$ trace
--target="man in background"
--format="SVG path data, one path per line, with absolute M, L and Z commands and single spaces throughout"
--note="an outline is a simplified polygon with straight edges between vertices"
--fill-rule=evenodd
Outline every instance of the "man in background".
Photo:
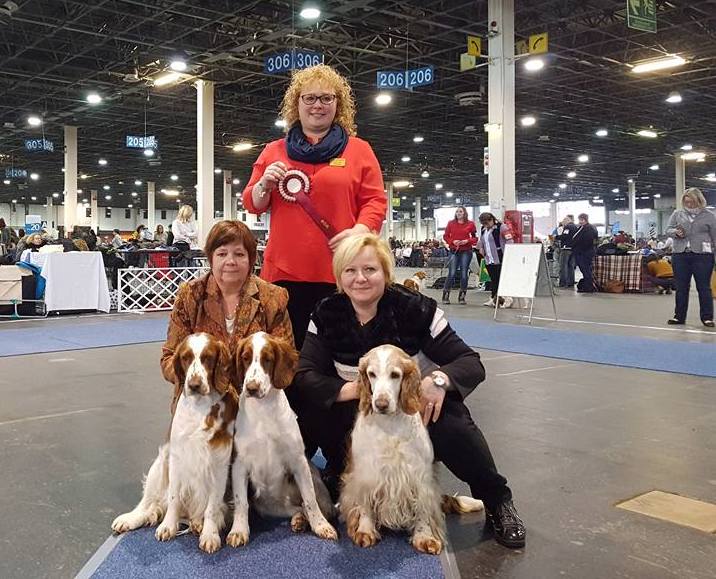
M 576 264 L 579 268 L 582 274 L 583 278 L 580 282 L 577 291 L 581 293 L 594 293 L 593 266 L 592 262 L 596 252 L 595 245 L 598 238 L 598 233 L 595 227 L 589 223 L 587 214 L 583 213 L 578 215 L 579 225 L 572 238 L 571 244 Z

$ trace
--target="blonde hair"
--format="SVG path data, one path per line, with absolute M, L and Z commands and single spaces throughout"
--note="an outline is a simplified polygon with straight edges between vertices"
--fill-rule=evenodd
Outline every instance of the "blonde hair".
M 393 255 L 388 244 L 378 236 L 372 233 L 364 233 L 362 234 L 352 235 L 341 242 L 336 251 L 333 258 L 333 271 L 336 281 L 337 289 L 340 294 L 344 291 L 340 279 L 342 273 L 364 248 L 369 247 L 373 248 L 380 263 L 386 279 L 386 284 L 390 284 L 394 283 L 394 268 Z
M 281 107 L 281 116 L 286 122 L 286 131 L 290 130 L 299 120 L 298 107 L 298 102 L 301 92 L 307 85 L 315 83 L 329 88 L 336 92 L 336 114 L 333 122 L 339 125 L 351 136 L 356 135 L 355 114 L 355 102 L 351 87 L 346 79 L 332 68 L 322 64 L 294 72 L 289 86 L 284 96 Z
M 696 205 L 698 207 L 702 209 L 706 208 L 707 204 L 706 200 L 700 189 L 694 187 L 686 189 L 682 196 L 682 204 L 685 197 L 691 199 Z
M 177 219 L 181 222 L 186 223 L 190 221 L 193 215 L 193 208 L 189 205 L 183 205 L 179 210 L 177 215 Z

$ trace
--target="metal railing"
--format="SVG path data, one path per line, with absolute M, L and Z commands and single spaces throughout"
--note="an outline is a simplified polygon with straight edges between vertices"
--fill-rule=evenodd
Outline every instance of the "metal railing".
M 209 267 L 188 267 L 184 268 L 135 268 L 119 269 L 118 274 L 118 301 L 117 308 L 118 312 L 137 312 L 171 310 L 180 286 L 184 283 L 196 279 L 208 271 Z

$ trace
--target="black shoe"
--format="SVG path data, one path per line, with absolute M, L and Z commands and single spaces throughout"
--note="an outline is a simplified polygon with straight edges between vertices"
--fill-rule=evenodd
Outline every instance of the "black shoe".
M 465 290 L 461 290 L 459 293 L 458 298 L 458 304 L 465 305 L 466 305 L 466 301 L 465 298 L 466 292 Z
M 499 504 L 492 508 L 486 508 L 486 519 L 493 527 L 495 539 L 499 544 L 509 548 L 520 548 L 525 546 L 526 532 L 525 526 L 518 514 L 512 500 L 509 500 Z
M 444 290 L 442 296 L 442 303 L 448 305 L 450 304 L 450 298 L 449 300 L 450 292 L 449 290 Z
M 672 318 L 672 319 L 667 320 L 667 324 L 670 325 L 684 325 L 685 323 L 685 321 L 680 320 L 676 318 Z
M 703 325 L 710 328 L 713 328 L 715 325 L 713 320 L 705 320 L 701 322 L 703 323 Z

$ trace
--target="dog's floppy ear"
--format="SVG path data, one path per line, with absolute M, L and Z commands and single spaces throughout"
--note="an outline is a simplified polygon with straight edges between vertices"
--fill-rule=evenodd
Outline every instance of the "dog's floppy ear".
M 234 358 L 233 370 L 234 368 L 233 377 L 234 384 L 237 392 L 241 392 L 248 364 L 244 362 L 244 355 L 248 347 L 250 347 L 251 337 L 247 337 L 239 340 Z
M 297 370 L 298 354 L 291 344 L 283 340 L 273 338 L 269 341 L 273 344 L 274 352 L 274 362 L 272 376 L 272 387 L 279 389 L 284 389 L 290 385 Z
M 234 388 L 234 365 L 232 361 L 230 351 L 227 345 L 222 341 L 216 341 L 217 354 L 213 371 L 213 380 L 214 388 L 222 395 L 229 393 L 236 399 L 236 392 Z
M 172 363 L 175 377 L 174 384 L 178 392 L 184 387 L 186 376 L 186 368 L 184 367 L 184 363 L 182 359 L 182 355 L 186 347 L 187 338 L 185 338 L 179 345 L 175 351 L 172 359 Z
M 402 411 L 406 414 L 410 415 L 414 414 L 420 410 L 420 372 L 416 363 L 407 354 L 400 357 L 403 373 L 400 390 L 399 403 Z
M 359 364 L 358 386 L 359 392 L 359 412 L 366 415 L 372 412 L 372 387 L 369 379 L 367 375 L 367 368 L 369 361 L 369 356 L 365 355 L 360 359 Z

